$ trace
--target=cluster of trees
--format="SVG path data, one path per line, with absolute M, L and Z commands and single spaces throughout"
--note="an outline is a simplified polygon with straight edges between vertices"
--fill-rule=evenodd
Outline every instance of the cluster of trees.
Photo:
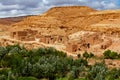
M 93 65 L 88 65 L 87 59 L 95 55 L 91 54 L 93 53 L 89 54 L 86 52 L 82 55 L 84 56 L 82 58 L 79 54 L 78 56 L 79 58 L 74 60 L 72 57 L 67 57 L 65 53 L 57 50 L 51 47 L 49 48 L 41 48 L 29 50 L 25 49 L 23 46 L 15 45 L 11 45 L 4 47 L 0 47 L 0 80 L 38 80 L 43 79 L 54 80 L 66 77 L 67 79 L 68 80 L 75 80 L 73 79 L 83 80 L 84 77 L 84 80 L 111 80 L 118 79 L 120 76 L 120 69 L 116 69 L 112 70 L 107 69 L 103 62 L 101 63 Z
M 116 52 L 110 50 L 106 50 L 103 54 L 105 59 L 120 59 L 120 54 L 119 54 Z

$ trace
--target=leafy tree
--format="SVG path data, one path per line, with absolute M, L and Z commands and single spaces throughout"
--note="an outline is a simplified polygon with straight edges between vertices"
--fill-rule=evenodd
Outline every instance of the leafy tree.
M 119 55 L 115 52 L 111 52 L 109 55 L 109 58 L 112 59 L 116 59 L 118 56 Z
M 120 54 L 119 52 L 118 57 L 120 60 Z
M 106 75 L 107 73 L 107 69 L 104 64 L 100 63 L 97 63 L 93 66 L 92 66 L 88 72 L 87 77 L 86 75 L 87 80 L 105 80 Z
M 120 69 L 113 68 L 113 69 L 108 71 L 107 74 L 106 80 L 112 80 L 119 79 L 120 75 Z
M 2 59 L 8 52 L 6 48 L 2 47 L 0 47 L 0 60 L 2 60 Z
M 103 54 L 105 58 L 110 59 L 117 59 L 119 57 L 118 53 L 113 51 L 113 52 L 109 50 L 108 50 L 103 53 Z
M 68 80 L 74 80 L 75 78 L 75 72 L 74 71 L 70 71 L 69 75 L 68 76 Z
M 34 80 L 43 79 L 56 80 L 56 78 L 62 78 L 67 77 L 68 79 L 69 80 L 81 80 L 78 78 L 83 77 L 84 77 L 88 80 L 111 80 L 118 79 L 120 76 L 120 69 L 118 69 L 108 70 L 105 66 L 104 62 L 100 63 L 96 63 L 95 65 L 88 65 L 87 59 L 92 57 L 95 55 L 91 53 L 89 54 L 86 52 L 85 51 L 82 58 L 81 55 L 78 55 L 79 58 L 78 59 L 74 59 L 70 57 L 67 57 L 65 53 L 61 51 L 57 51 L 57 50 L 51 47 L 49 48 L 42 48 L 27 50 L 25 48 L 18 45 L 10 45 L 6 47 L 0 47 L 0 56 L 2 56 L 0 62 L 0 67 L 3 69 L 0 69 L 0 80 L 8 80 L 6 79 L 15 80 Z M 118 58 L 118 53 L 108 50 L 103 53 L 105 57 L 105 58 L 109 58 L 114 59 Z
M 109 58 L 109 54 L 111 54 L 111 50 L 106 50 L 103 54 L 105 58 Z
M 6 76 L 2 74 L 1 76 L 0 74 L 0 80 L 6 80 L 7 78 L 6 77 L 8 76 Z

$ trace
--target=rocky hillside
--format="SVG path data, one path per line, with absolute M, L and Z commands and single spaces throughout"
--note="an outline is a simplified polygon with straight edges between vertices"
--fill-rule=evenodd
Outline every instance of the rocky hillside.
M 90 12 L 94 12 L 97 11 L 93 9 L 85 6 L 67 6 L 65 7 L 56 7 L 52 8 L 43 14 L 36 16 L 29 17 L 25 19 L 21 22 L 16 24 L 17 25 L 27 25 L 25 26 L 32 25 L 30 26 L 34 25 L 37 26 L 38 24 L 41 28 L 41 25 L 43 27 L 47 27 L 44 25 L 41 24 L 46 24 L 50 25 L 48 24 L 49 22 L 52 26 L 53 22 L 58 25 L 58 24 L 56 22 L 60 23 L 61 22 L 61 24 L 59 24 L 59 25 L 63 24 L 64 24 L 78 17 L 85 16 Z
M 21 21 L 25 18 L 30 16 L 20 16 L 18 17 L 12 17 L 4 18 L 0 18 L 0 24 L 3 25 L 10 25 Z
M 112 30 L 117 30 L 117 32 L 120 31 L 119 26 L 120 28 L 120 21 L 119 23 L 120 17 L 120 10 L 107 10 L 101 11 L 95 10 L 91 8 L 84 6 L 68 6 L 66 7 L 56 7 L 52 8 L 43 14 L 37 16 L 33 16 L 25 18 L 24 20 L 13 25 L 12 26 L 12 30 L 16 29 L 14 30 L 21 28 L 34 28 L 38 29 L 44 32 L 48 31 L 48 33 L 53 31 L 55 30 L 59 30 L 64 31 L 67 33 L 65 34 L 70 34 L 75 32 L 78 31 L 83 30 L 98 31 L 107 32 L 105 31 L 110 31 L 111 34 L 111 28 L 112 26 Z M 42 30 L 41 29 L 42 27 Z
M 31 16 L 21 16 L 17 17 L 12 17 L 4 18 L 0 18 L 0 35 L 5 35 L 3 36 L 8 35 L 9 35 L 9 30 L 11 30 L 10 24 L 11 25 L 17 23 L 21 21 L 25 18 L 29 17 Z M 19 27 L 19 29 L 20 29 L 20 28 Z

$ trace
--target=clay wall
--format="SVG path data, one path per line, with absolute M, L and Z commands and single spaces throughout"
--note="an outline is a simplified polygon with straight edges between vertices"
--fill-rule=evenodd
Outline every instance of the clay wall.
M 15 33 L 17 34 L 15 35 L 20 36 L 27 36 L 27 32 L 25 31 L 19 31 Z
M 23 41 L 34 41 L 35 39 L 35 35 L 37 35 L 38 31 L 36 30 L 26 29 L 22 31 L 11 32 L 10 35 L 10 37 Z
M 69 44 L 66 46 L 66 50 L 69 52 L 76 52 L 78 47 L 77 44 Z
M 42 42 L 48 44 L 53 44 L 57 42 L 58 43 L 62 43 L 66 42 L 67 38 L 64 36 L 51 35 L 46 35 L 48 36 L 44 35 L 42 36 L 40 36 L 40 42 Z
M 61 43 L 65 43 L 67 40 L 68 42 L 68 40 L 67 36 L 58 36 L 57 39 L 58 42 Z
M 11 32 L 10 35 L 10 37 L 14 38 L 14 35 L 16 35 L 16 32 Z
M 48 44 L 50 43 L 50 41 L 51 37 L 49 36 L 41 36 L 40 41 L 41 42 Z

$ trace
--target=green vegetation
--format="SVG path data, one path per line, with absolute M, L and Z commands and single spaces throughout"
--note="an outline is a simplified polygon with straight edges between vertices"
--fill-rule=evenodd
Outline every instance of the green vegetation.
M 83 57 L 87 59 L 90 58 L 94 57 L 94 54 L 93 53 L 89 53 L 85 51 L 83 54 Z M 78 56 L 79 58 L 79 53 Z
M 119 54 L 116 52 L 110 50 L 106 50 L 103 54 L 105 59 L 120 59 L 120 54 Z
M 25 49 L 23 46 L 21 47 L 18 45 L 11 45 L 4 47 L 0 47 L 0 80 L 119 80 L 120 76 L 120 69 L 115 69 L 109 70 L 104 63 L 105 62 L 99 63 L 94 64 L 96 65 L 88 65 L 88 58 L 90 58 L 94 56 L 91 52 L 89 55 L 86 51 L 83 55 L 83 57 L 80 56 L 82 55 L 78 55 L 78 59 L 74 59 L 70 57 L 67 57 L 65 53 L 57 50 L 51 47 L 49 48 L 41 48 L 29 50 Z M 107 56 L 108 52 L 111 53 L 111 51 L 104 52 L 105 56 Z M 114 56 L 116 59 L 115 55 Z M 112 55 L 113 56 L 113 52 Z M 113 57 L 111 58 L 113 59 Z

